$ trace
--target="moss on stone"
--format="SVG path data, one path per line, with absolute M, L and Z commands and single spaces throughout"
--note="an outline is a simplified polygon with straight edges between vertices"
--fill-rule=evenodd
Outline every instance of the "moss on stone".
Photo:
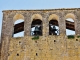
M 68 39 L 74 39 L 76 37 L 73 35 L 68 35 L 68 37 L 67 35 Z
M 34 40 L 38 40 L 39 38 L 39 36 L 35 36 L 31 39 Z

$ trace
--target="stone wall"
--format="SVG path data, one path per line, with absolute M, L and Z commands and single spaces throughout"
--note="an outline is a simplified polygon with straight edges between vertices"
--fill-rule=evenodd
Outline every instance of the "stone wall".
M 1 42 L 0 44 L 0 60 L 1 58 Z
M 24 60 L 27 58 L 26 57 L 26 55 L 28 60 L 32 58 L 30 57 L 34 57 L 31 59 L 35 60 L 36 58 L 36 60 L 40 57 L 41 57 L 45 60 L 47 60 L 48 58 L 48 60 L 54 57 L 54 60 L 57 60 L 61 58 L 61 59 L 64 58 L 62 59 L 66 58 L 65 60 L 67 60 L 68 54 L 71 52 L 72 55 L 74 52 L 75 51 L 77 52 L 78 49 L 72 48 L 68 49 L 67 46 L 68 46 L 68 42 L 67 42 L 66 38 L 64 38 L 66 35 L 66 31 L 65 20 L 68 18 L 72 18 L 75 22 L 75 28 L 76 36 L 79 35 L 80 35 L 80 19 L 79 21 L 80 17 L 79 17 L 80 15 L 80 8 L 74 8 L 70 9 L 54 9 L 38 10 L 9 10 L 3 11 L 3 16 L 2 31 L 1 35 L 2 37 L 1 36 L 2 41 L 1 46 L 2 46 L 1 51 L 1 60 L 10 60 L 12 58 L 16 59 L 14 60 L 18 60 L 21 58 L 17 56 L 16 56 L 15 52 L 16 54 L 18 50 L 18 54 L 20 51 L 21 53 L 16 55 L 21 55 L 20 56 L 22 57 L 21 60 L 24 56 Z M 41 40 L 41 37 L 39 41 L 38 39 L 40 45 L 37 44 L 39 43 L 34 42 L 36 41 L 31 40 L 30 35 L 31 24 L 33 20 L 33 18 L 38 18 L 42 19 L 43 25 L 43 35 Z M 26 47 L 26 46 L 25 47 L 23 43 L 23 45 L 20 46 L 19 44 L 18 43 L 18 39 L 17 40 L 15 39 L 11 39 L 12 37 L 14 30 L 14 22 L 19 19 L 23 19 L 24 21 L 24 26 L 25 36 L 27 36 L 27 38 L 23 37 L 25 38 L 21 39 L 23 38 L 19 39 L 20 40 L 24 43 L 25 41 L 29 41 L 27 42 L 25 44 L 27 43 L 27 48 Z M 59 26 L 60 32 L 60 36 L 58 37 L 54 36 L 52 37 L 48 37 L 49 35 L 49 18 L 53 13 L 54 15 L 55 16 L 50 18 L 51 19 L 58 19 Z M 11 48 L 11 47 L 13 43 L 11 45 L 11 40 L 14 42 L 14 48 Z M 72 59 L 75 57 L 78 57 L 79 55 L 77 56 L 71 57 L 68 59 Z M 55 39 L 57 43 L 51 43 L 54 42 L 53 38 Z M 74 46 L 74 44 L 75 40 L 72 41 L 74 42 L 71 41 Z M 33 47 L 36 48 L 31 50 L 31 48 L 31 46 L 33 48 Z M 35 16 L 34 14 L 38 14 L 38 17 L 37 15 Z M 35 55 L 29 55 L 33 53 Z M 38 57 L 34 56 L 36 55 L 40 56 Z M 21 47 L 18 48 L 16 48 L 18 46 L 19 46 Z M 9 53 L 8 55 L 8 50 L 10 50 Z M 34 51 L 36 51 L 37 49 L 37 52 L 34 53 Z M 26 49 L 29 49 L 30 49 L 29 51 Z M 66 51 L 70 51 L 69 53 Z M 18 44 L 17 46 L 15 45 L 16 44 Z M 80 59 L 75 58 L 78 60 Z M 28 53 L 28 55 L 25 54 Z M 7 56 L 10 55 L 10 57 Z M 31 17 L 34 16 L 36 17 Z M 73 49 L 74 49 L 76 50 L 72 50 Z M 25 51 L 27 52 L 22 52 Z M 21 42 L 20 44 L 22 44 Z M 39 49 L 38 47 L 39 45 Z M 79 41 L 78 42 L 79 44 Z M 15 51 L 14 49 L 15 48 Z M 52 53 L 53 52 L 55 53 Z
M 15 21 L 19 19 L 23 19 L 25 23 L 24 26 L 25 35 L 30 36 L 30 32 L 31 24 L 33 20 L 32 20 L 34 15 L 37 14 L 37 15 L 33 18 L 37 19 L 35 18 L 40 18 L 40 16 L 36 16 L 39 15 L 41 15 L 42 19 L 44 29 L 43 27 L 43 35 L 46 35 L 46 33 L 49 32 L 48 29 L 48 25 L 50 20 L 49 21 L 50 14 L 51 15 L 54 14 L 54 17 L 51 17 L 50 19 L 56 19 L 58 20 L 60 30 L 60 34 L 65 34 L 65 32 L 66 26 L 65 28 L 66 24 L 65 26 L 65 20 L 68 18 L 72 18 L 75 22 L 75 27 L 76 35 L 80 35 L 80 34 L 79 30 L 80 32 L 79 26 L 80 21 L 79 23 L 79 21 L 80 17 L 79 19 L 80 13 L 80 9 L 79 8 L 76 8 L 72 9 L 54 9 L 46 10 L 48 9 L 44 10 L 9 10 L 3 11 L 3 22 L 4 20 L 3 25 L 3 26 L 6 25 L 6 27 L 10 27 L 6 29 L 10 29 L 10 31 L 9 35 L 12 35 L 13 29 L 14 31 L 13 25 Z M 7 23 L 4 23 L 5 21 Z M 3 29 L 2 32 L 4 31 Z M 50 34 L 47 34 L 47 36 L 48 35 Z M 45 31 L 46 29 L 47 31 Z
M 80 38 L 74 37 L 76 38 L 70 39 L 66 38 L 68 37 L 58 36 L 48 36 L 46 37 L 40 36 L 38 40 L 32 40 L 33 37 L 29 36 L 25 36 L 24 38 L 11 38 L 10 41 L 8 55 L 8 60 L 72 60 L 70 59 L 75 60 L 80 60 Z

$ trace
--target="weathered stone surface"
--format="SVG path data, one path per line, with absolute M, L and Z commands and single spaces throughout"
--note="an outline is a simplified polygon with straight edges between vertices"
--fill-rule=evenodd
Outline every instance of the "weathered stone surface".
M 80 36 L 80 16 L 79 18 L 80 14 L 80 8 L 73 8 L 71 9 L 53 9 L 47 10 L 49 9 L 43 10 L 9 10 L 3 11 L 3 17 L 2 32 L 1 37 L 2 41 L 0 42 L 2 42 L 0 46 L 0 60 L 72 60 L 70 59 L 75 60 L 80 60 L 80 38 L 76 37 L 79 36 Z M 38 40 L 32 40 L 32 37 L 34 36 L 30 36 L 31 22 L 32 24 L 33 18 L 38 19 L 39 17 L 42 21 L 43 22 L 42 26 L 43 26 L 42 34 L 43 32 L 42 36 L 40 36 Z M 14 38 L 12 37 L 14 30 L 14 21 L 15 23 L 16 19 L 20 19 L 18 18 L 23 19 L 24 19 L 24 32 L 25 36 L 21 38 Z M 66 27 L 65 20 L 68 18 L 72 18 L 75 22 L 75 30 L 76 34 L 74 39 L 68 39 L 66 35 Z M 50 19 L 58 19 L 58 21 L 60 33 L 58 36 L 49 35 L 49 23 Z M 55 17 L 52 17 L 53 16 Z

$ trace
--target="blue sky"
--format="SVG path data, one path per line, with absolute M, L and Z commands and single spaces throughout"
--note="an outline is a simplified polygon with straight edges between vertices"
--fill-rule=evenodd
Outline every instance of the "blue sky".
M 80 0 L 0 0 L 0 32 L 1 34 L 2 20 L 2 11 L 5 10 L 15 10 L 26 9 L 24 10 L 29 9 L 49 9 L 62 8 L 80 8 Z

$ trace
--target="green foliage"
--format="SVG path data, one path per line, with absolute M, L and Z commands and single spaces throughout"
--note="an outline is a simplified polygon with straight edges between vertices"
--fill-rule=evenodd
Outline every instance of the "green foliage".
M 38 40 L 39 38 L 39 36 L 35 36 L 31 39 L 34 40 Z
M 76 37 L 73 35 L 68 35 L 68 39 L 74 39 Z

